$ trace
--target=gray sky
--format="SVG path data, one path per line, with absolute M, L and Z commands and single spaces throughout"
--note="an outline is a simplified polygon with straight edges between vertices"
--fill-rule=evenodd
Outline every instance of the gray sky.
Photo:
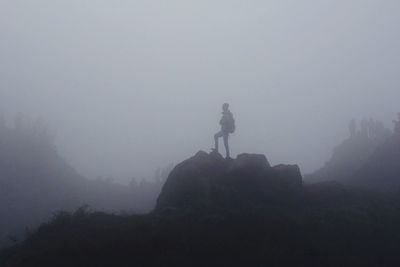
M 400 107 L 399 73 L 400 65 L 400 2 L 396 0 L 265 0 L 261 1 L 209 0 L 194 1 L 180 0 L 127 1 L 85 0 L 0 0 L 0 111 L 10 117 L 20 111 L 35 116 L 42 116 L 57 133 L 57 143 L 61 153 L 82 173 L 89 176 L 111 175 L 121 179 L 131 176 L 144 177 L 151 175 L 156 167 L 180 161 L 200 150 L 209 150 L 213 144 L 213 134 L 217 131 L 222 102 L 229 102 L 237 120 L 237 132 L 231 139 L 233 153 L 250 152 L 265 153 L 272 163 L 299 163 L 304 173 L 321 166 L 329 157 L 332 147 L 346 136 L 348 121 L 353 117 L 372 117 L 384 120 L 388 125 Z

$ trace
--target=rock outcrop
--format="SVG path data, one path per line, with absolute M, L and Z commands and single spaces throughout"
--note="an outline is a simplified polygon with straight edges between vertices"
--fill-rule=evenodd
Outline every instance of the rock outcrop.
M 183 162 L 176 166 L 169 176 L 165 185 L 158 199 L 156 210 L 157 211 L 167 208 L 188 209 L 222 209 L 227 210 L 262 206 L 260 205 L 289 204 L 295 202 L 301 193 L 302 185 L 302 177 L 298 165 L 279 165 L 272 168 L 264 155 L 252 154 L 241 154 L 235 159 L 226 160 L 220 154 L 213 152 L 209 154 L 205 152 L 200 151 L 193 157 Z

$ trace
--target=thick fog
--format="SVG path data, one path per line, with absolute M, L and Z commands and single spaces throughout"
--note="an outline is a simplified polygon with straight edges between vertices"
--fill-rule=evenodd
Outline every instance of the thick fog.
M 230 140 L 233 155 L 244 152 L 265 153 L 271 163 L 298 163 L 305 174 L 317 169 L 329 158 L 332 148 L 347 136 L 347 126 L 351 118 L 373 117 L 384 121 L 388 128 L 400 109 L 399 71 L 400 67 L 400 2 L 393 0 L 320 0 L 228 1 L 210 0 L 194 1 L 172 0 L 166 1 L 44 0 L 38 1 L 0 0 L 0 111 L 12 124 L 12 119 L 19 111 L 34 118 L 42 117 L 57 134 L 56 142 L 60 153 L 80 172 L 89 177 L 112 176 L 124 183 L 131 177 L 151 177 L 156 168 L 181 161 L 199 150 L 209 151 L 213 145 L 213 134 L 218 131 L 222 103 L 229 102 L 237 123 L 237 130 Z

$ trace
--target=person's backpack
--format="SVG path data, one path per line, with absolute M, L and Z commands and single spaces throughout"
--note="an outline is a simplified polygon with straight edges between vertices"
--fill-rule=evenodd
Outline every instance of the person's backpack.
M 227 117 L 226 125 L 226 129 L 227 129 L 229 133 L 234 133 L 236 129 L 235 122 L 235 120 L 232 113 L 230 111 Z

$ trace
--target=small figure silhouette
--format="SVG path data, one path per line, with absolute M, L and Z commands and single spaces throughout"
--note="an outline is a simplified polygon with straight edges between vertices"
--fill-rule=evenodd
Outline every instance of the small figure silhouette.
M 397 134 L 400 134 L 400 112 L 396 115 L 398 115 L 398 119 L 397 120 L 393 120 L 394 125 L 395 124 L 394 128 L 394 132 Z
M 361 122 L 361 136 L 364 138 L 368 138 L 368 133 L 369 123 L 368 119 L 366 119 L 364 118 Z
M 223 137 L 225 149 L 226 149 L 226 158 L 229 159 L 230 157 L 229 138 L 229 134 L 234 133 L 235 129 L 235 121 L 232 113 L 229 109 L 229 104 L 225 103 L 222 108 L 223 110 L 222 115 L 223 113 L 223 115 L 220 121 L 221 129 L 222 130 L 217 133 L 216 133 L 214 137 L 215 141 L 215 151 L 218 152 L 219 144 L 219 138 Z
M 370 118 L 368 122 L 368 135 L 370 139 L 375 138 L 376 136 L 376 131 L 375 124 L 376 126 L 374 119 L 372 118 Z
M 4 116 L 1 114 L 0 115 L 0 131 L 2 131 L 6 128 L 6 124 Z
M 355 119 L 352 119 L 349 125 L 350 137 L 353 138 L 356 136 L 357 127 L 357 123 Z

